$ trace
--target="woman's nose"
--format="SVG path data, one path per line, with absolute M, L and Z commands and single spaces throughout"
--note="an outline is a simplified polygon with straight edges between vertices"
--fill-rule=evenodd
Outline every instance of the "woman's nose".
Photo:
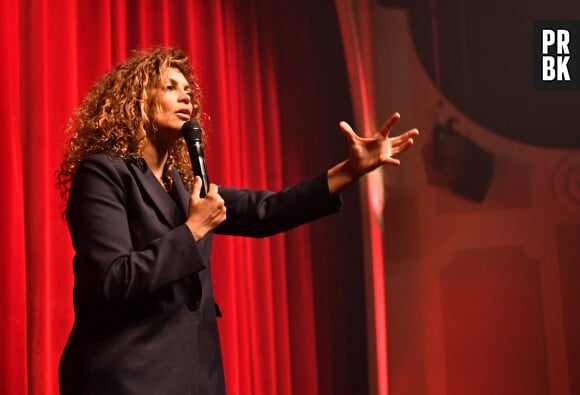
M 191 102 L 191 98 L 188 92 L 181 90 L 180 92 L 179 101 L 186 102 L 184 103 L 189 103 Z

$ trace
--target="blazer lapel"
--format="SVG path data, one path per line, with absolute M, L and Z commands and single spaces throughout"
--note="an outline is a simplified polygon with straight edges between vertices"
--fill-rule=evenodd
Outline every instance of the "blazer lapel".
M 178 171 L 173 167 L 172 176 L 174 181 L 173 186 L 175 195 L 175 201 L 186 217 L 188 215 L 189 209 L 189 202 L 191 193 L 183 183 Z
M 171 196 L 166 192 L 150 170 L 144 160 L 130 160 L 128 165 L 135 178 L 141 186 L 144 193 L 150 197 L 162 219 L 173 228 L 178 223 L 179 219 L 183 217 Z

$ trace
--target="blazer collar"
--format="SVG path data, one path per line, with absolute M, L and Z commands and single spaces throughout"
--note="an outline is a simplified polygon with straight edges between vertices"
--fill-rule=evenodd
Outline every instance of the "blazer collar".
M 174 188 L 178 183 L 181 188 L 176 194 L 178 203 L 172 199 L 171 195 L 166 191 L 163 188 L 142 158 L 137 160 L 130 160 L 128 165 L 145 194 L 149 196 L 154 204 L 160 216 L 166 223 L 172 227 L 176 226 L 183 222 L 187 213 L 187 205 L 188 197 L 183 195 L 187 195 L 186 190 L 179 176 L 179 174 L 175 169 L 173 170 Z

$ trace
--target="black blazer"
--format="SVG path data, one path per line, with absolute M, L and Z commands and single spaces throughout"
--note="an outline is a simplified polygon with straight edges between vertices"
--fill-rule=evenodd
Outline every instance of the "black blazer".
M 211 234 L 196 243 L 185 224 L 190 194 L 174 170 L 174 186 L 171 193 L 167 193 L 158 182 L 143 160 L 125 161 L 102 153 L 93 155 L 82 161 L 77 170 L 71 187 L 66 215 L 75 253 L 73 264 L 74 276 L 73 298 L 75 321 L 60 363 L 60 394 L 165 394 L 169 395 L 224 394 L 225 388 L 210 269 Z M 280 232 L 339 210 L 340 198 L 329 194 L 326 178 L 324 174 L 299 185 L 277 192 L 240 190 L 220 187 L 219 192 L 226 202 L 227 220 L 217 229 L 216 233 L 261 237 Z

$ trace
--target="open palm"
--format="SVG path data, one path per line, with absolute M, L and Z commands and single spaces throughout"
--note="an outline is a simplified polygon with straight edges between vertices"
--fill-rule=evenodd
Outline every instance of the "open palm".
M 391 128 L 400 117 L 400 113 L 393 113 L 387 120 L 379 130 L 370 137 L 361 137 L 357 135 L 349 124 L 343 121 L 339 124 L 348 141 L 350 149 L 349 158 L 351 169 L 356 173 L 361 175 L 373 170 L 378 167 L 385 164 L 398 166 L 400 161 L 393 157 L 407 149 L 413 144 L 413 138 L 419 134 L 418 129 L 411 129 L 400 135 L 395 137 L 390 137 Z

